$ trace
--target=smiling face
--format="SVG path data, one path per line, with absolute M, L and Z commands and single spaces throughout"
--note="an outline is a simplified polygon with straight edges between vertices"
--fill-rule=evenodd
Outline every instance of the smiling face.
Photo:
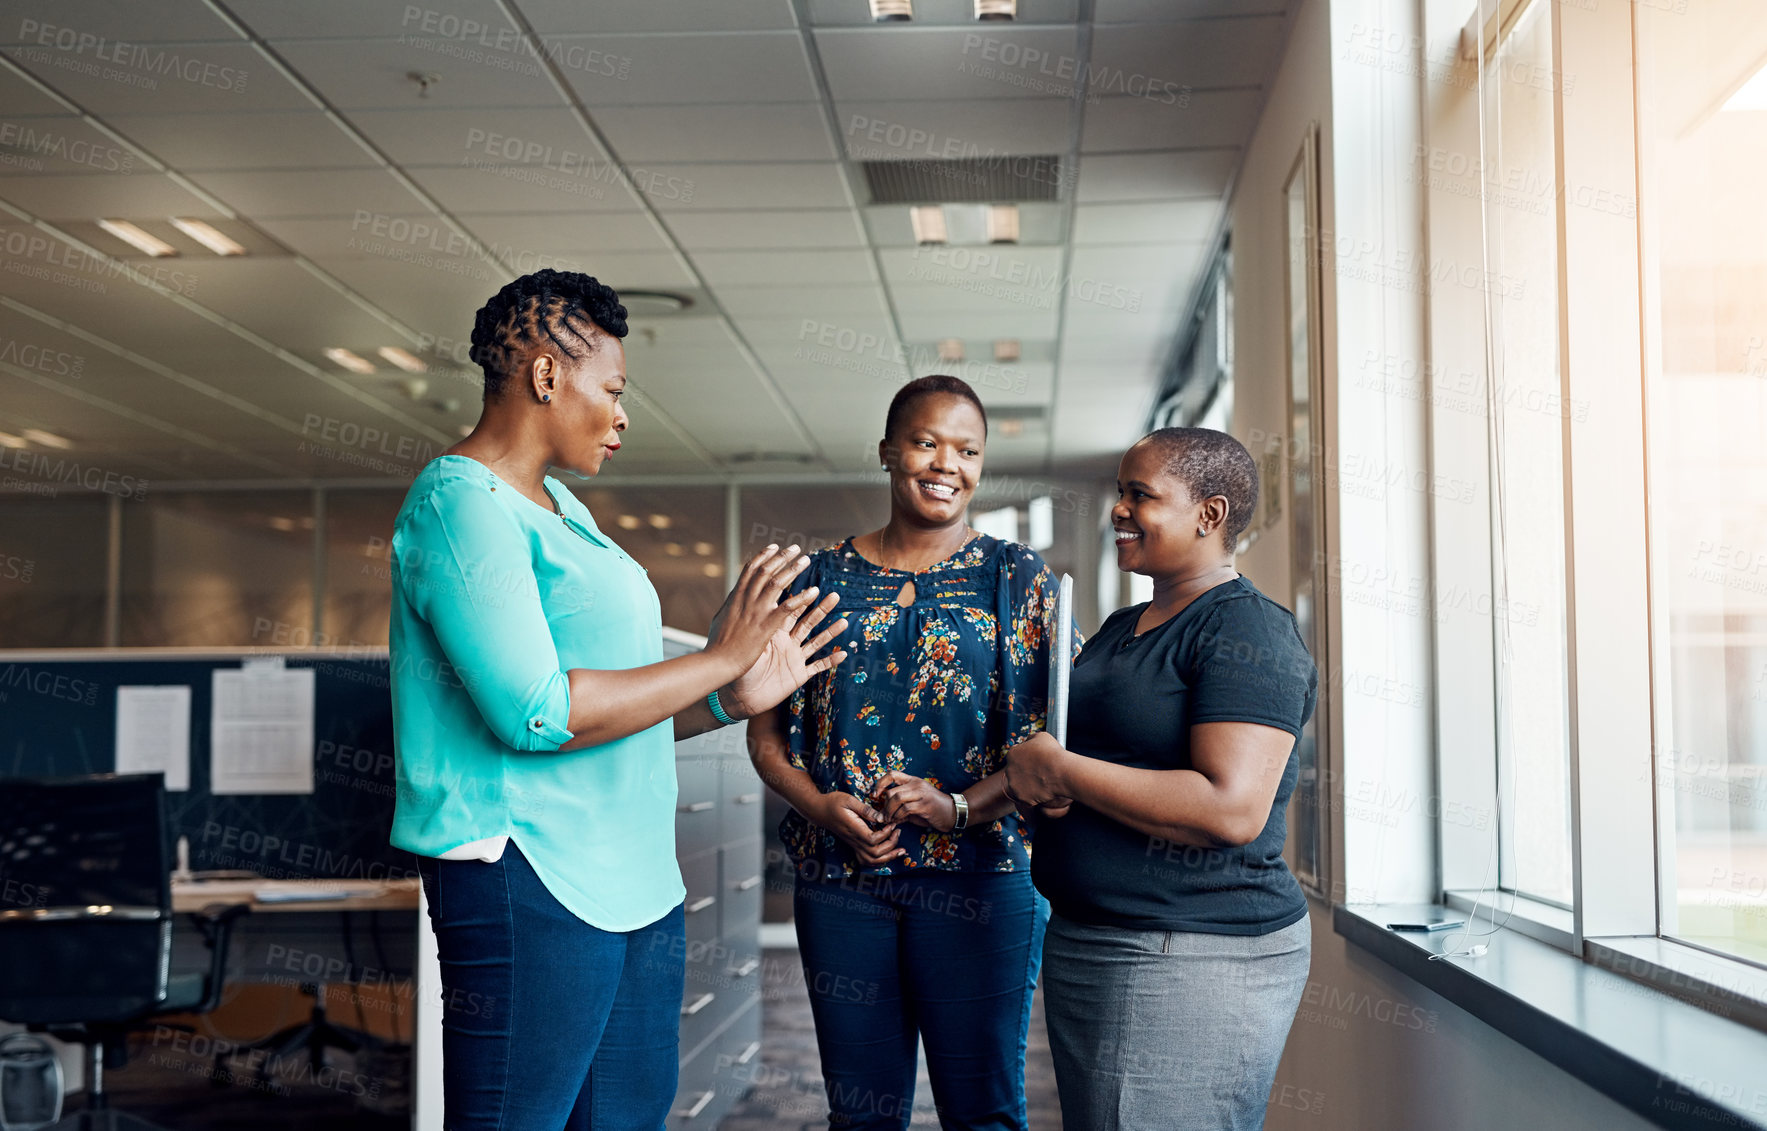
M 1118 500 L 1111 512 L 1119 570 L 1156 577 L 1187 575 L 1220 564 L 1224 557 L 1222 526 L 1227 506 L 1222 496 L 1193 501 L 1184 481 L 1165 469 L 1170 457 L 1156 445 L 1142 441 L 1131 447 L 1120 462 L 1117 480 Z
M 596 331 L 594 349 L 572 360 L 553 350 L 537 351 L 526 366 L 536 397 L 550 396 L 550 401 L 543 401 L 545 427 L 554 466 L 588 475 L 595 475 L 621 445 L 620 435 L 630 423 L 620 401 L 626 385 L 623 343 L 612 335 Z
M 980 478 L 985 442 L 985 427 L 981 414 L 967 398 L 949 393 L 929 393 L 915 398 L 904 408 L 895 433 L 879 443 L 879 459 L 891 473 L 892 512 L 919 526 L 942 527 L 961 522 Z

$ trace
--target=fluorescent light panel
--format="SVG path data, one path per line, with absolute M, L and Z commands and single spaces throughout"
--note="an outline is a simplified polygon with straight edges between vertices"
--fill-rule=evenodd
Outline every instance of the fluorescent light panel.
M 912 0 L 869 0 L 871 15 L 875 22 L 903 22 L 913 20 Z
M 22 436 L 29 441 L 47 447 L 63 450 L 73 448 L 72 442 L 61 436 L 37 428 L 27 428 L 22 431 Z
M 1017 243 L 1019 239 L 1019 214 L 1017 204 L 989 206 L 987 217 L 988 238 L 990 243 Z
M 1016 17 L 1016 0 L 975 0 L 975 19 L 979 21 L 1013 21 Z
M 994 341 L 993 351 L 995 360 L 1001 362 L 1015 362 L 1019 360 L 1021 355 L 1021 348 L 1018 340 L 1008 339 Z
M 376 373 L 376 368 L 371 362 L 347 349 L 339 347 L 331 347 L 323 351 L 324 356 L 342 368 L 358 374 L 366 375 Z
M 100 218 L 98 222 L 99 227 L 110 234 L 152 257 L 166 257 L 178 255 L 177 249 L 126 220 Z
M 220 256 L 241 256 L 247 254 L 246 248 L 206 222 L 197 219 L 172 217 L 169 222 L 181 232 Z
M 941 361 L 962 361 L 964 357 L 964 344 L 961 339 L 950 338 L 939 341 L 937 347 L 938 356 Z
M 922 245 L 943 244 L 948 241 L 948 231 L 943 209 L 938 204 L 929 206 L 912 206 L 911 211 L 911 222 L 917 243 Z
M 422 373 L 427 371 L 426 363 L 415 355 L 401 348 L 395 347 L 382 347 L 377 350 L 378 355 L 388 362 L 409 373 Z
M 0 432 L 0 447 L 22 449 L 28 446 L 28 442 L 21 436 L 5 432 Z

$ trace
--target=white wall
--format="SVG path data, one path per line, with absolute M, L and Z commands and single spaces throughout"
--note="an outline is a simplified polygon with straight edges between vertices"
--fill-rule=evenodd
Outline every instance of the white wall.
M 1360 693 L 1333 672 L 1374 673 L 1422 688 L 1431 684 L 1432 640 L 1428 593 L 1428 495 L 1405 488 L 1370 489 L 1389 477 L 1366 469 L 1428 468 L 1426 420 L 1421 399 L 1387 396 L 1380 380 L 1362 380 L 1369 357 L 1425 357 L 1423 288 L 1411 286 L 1423 241 L 1421 188 L 1407 175 L 1421 130 L 1420 60 L 1410 38 L 1421 15 L 1409 0 L 1302 0 L 1287 52 L 1240 177 L 1232 206 L 1235 278 L 1236 387 L 1233 432 L 1242 440 L 1287 433 L 1283 186 L 1310 121 L 1321 126 L 1323 282 L 1328 543 L 1344 565 L 1326 593 L 1334 639 L 1321 675 L 1322 693 L 1330 696 L 1334 748 L 1338 753 L 1336 861 L 1348 847 L 1351 868 L 1337 868 L 1338 897 L 1357 901 L 1429 898 L 1436 887 L 1435 832 L 1425 804 L 1365 805 L 1356 797 L 1431 797 L 1435 722 L 1420 697 Z M 1312 974 L 1277 1077 L 1267 1123 L 1272 1130 L 1554 1128 L 1558 1131 L 1631 1131 L 1652 1126 L 1460 1009 L 1334 934 L 1328 907 L 1314 902 Z M 1286 601 L 1290 589 L 1287 521 L 1265 530 L 1238 565 L 1264 592 Z

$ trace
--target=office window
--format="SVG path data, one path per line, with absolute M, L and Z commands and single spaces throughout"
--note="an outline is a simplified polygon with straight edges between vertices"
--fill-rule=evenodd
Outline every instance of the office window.
M 0 635 L 0 648 L 52 648 L 104 644 L 109 497 L 97 496 L 60 499 L 0 498 Z
M 391 594 L 391 540 L 393 524 L 404 498 L 403 490 L 329 490 L 324 493 L 325 571 L 321 633 L 314 643 L 333 648 L 385 647 L 388 641 Z
M 1649 523 L 1652 553 L 1662 934 L 1722 952 L 1767 963 L 1767 215 L 1759 198 L 1767 173 L 1767 10 L 1757 4 L 1703 3 L 1673 13 L 1638 7 L 1644 185 Z
M 311 641 L 314 526 L 311 491 L 251 491 L 161 494 L 124 508 L 120 644 L 127 646 L 307 646 Z
M 725 490 L 721 487 L 582 487 L 573 489 L 606 534 L 649 571 L 650 580 L 658 594 L 665 626 L 705 635 L 730 586 L 725 574 Z
M 1543 207 L 1488 206 L 1483 301 L 1494 335 L 1485 406 L 1489 413 L 1492 569 L 1490 594 L 1437 593 L 1438 602 L 1488 604 L 1494 637 L 1498 773 L 1503 819 L 1499 833 L 1500 887 L 1550 903 L 1569 906 L 1571 890 L 1567 652 L 1565 629 L 1565 524 L 1558 301 L 1558 224 L 1550 195 L 1523 197 Z M 1553 71 L 1551 4 L 1534 2 L 1489 58 L 1483 90 L 1488 185 L 1551 184 L 1555 167 L 1555 121 L 1551 85 L 1517 79 Z

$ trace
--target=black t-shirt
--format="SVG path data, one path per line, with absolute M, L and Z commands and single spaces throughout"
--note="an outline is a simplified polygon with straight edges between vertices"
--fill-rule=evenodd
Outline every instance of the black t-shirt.
M 1316 670 L 1291 614 L 1241 577 L 1204 592 L 1174 617 L 1137 637 L 1133 631 L 1146 603 L 1117 611 L 1084 646 L 1071 679 L 1067 747 L 1082 755 L 1142 769 L 1190 769 L 1190 728 L 1199 723 L 1234 721 L 1272 726 L 1297 736 L 1315 708 Z M 1286 836 L 1286 806 L 1298 779 L 1298 760 L 1292 749 L 1268 819 L 1259 835 L 1248 845 L 1204 847 L 1170 843 L 1135 830 L 1076 802 L 1064 818 L 1037 820 L 1034 832 L 1033 881 L 1062 917 L 1093 925 L 1259 936 L 1289 926 L 1306 914 L 1305 897 L 1281 856 Z

